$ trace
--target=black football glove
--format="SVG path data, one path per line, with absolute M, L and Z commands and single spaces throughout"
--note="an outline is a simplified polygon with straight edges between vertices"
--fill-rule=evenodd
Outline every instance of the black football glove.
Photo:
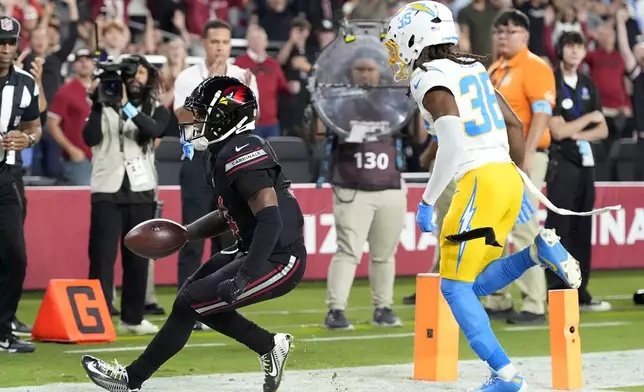
M 219 296 L 220 296 L 222 300 L 231 305 L 244 291 L 249 283 L 248 279 L 238 274 L 234 278 L 225 280 L 218 285 Z

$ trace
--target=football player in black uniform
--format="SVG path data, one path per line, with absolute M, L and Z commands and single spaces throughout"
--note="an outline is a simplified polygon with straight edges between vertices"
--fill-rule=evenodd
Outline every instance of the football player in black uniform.
M 205 263 L 185 283 L 179 291 L 168 319 L 140 357 L 128 366 L 108 363 L 88 355 L 83 356 L 81 362 L 91 380 L 99 386 L 113 392 L 139 391 L 143 383 L 163 364 L 184 347 L 190 336 L 196 321 L 200 321 L 217 331 L 236 340 L 258 353 L 264 374 L 263 392 L 275 392 L 280 385 L 286 360 L 291 349 L 292 336 L 282 333 L 270 333 L 244 317 L 235 309 L 284 295 L 296 287 L 304 274 L 306 262 L 306 250 L 303 239 L 303 217 L 298 203 L 289 189 L 290 183 L 284 176 L 273 150 L 265 140 L 251 133 L 254 127 L 258 106 L 252 90 L 235 78 L 221 76 L 205 79 L 186 100 L 184 108 L 193 113 L 192 120 L 180 123 L 184 139 L 194 143 L 195 149 L 207 148 L 210 153 L 210 172 L 218 198 L 219 209 L 186 226 L 189 240 L 207 239 L 231 229 L 237 238 L 236 248 L 220 252 Z

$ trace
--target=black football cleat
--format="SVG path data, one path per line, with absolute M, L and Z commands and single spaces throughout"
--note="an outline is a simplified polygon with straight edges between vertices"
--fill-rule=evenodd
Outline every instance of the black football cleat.
M 81 359 L 81 363 L 89 378 L 98 386 L 110 392 L 137 392 L 141 389 L 131 389 L 128 384 L 129 381 L 127 372 L 124 366 L 115 361 L 113 365 L 94 357 L 85 354 Z
M 0 352 L 17 353 L 31 353 L 35 351 L 36 347 L 32 342 L 19 339 L 15 334 L 10 334 L 4 338 L 0 338 Z

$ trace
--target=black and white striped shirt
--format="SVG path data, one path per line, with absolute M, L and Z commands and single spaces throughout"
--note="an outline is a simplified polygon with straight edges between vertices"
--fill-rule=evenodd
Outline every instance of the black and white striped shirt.
M 39 89 L 32 75 L 16 67 L 12 67 L 6 76 L 0 78 L 0 136 L 13 130 L 19 130 L 21 122 L 33 121 L 39 119 Z M 4 185 L 13 181 L 14 172 L 12 166 L 6 163 L 7 151 L 4 150 L 0 143 L 0 186 Z M 21 152 L 15 152 L 17 156 Z M 16 161 L 20 158 L 16 156 Z

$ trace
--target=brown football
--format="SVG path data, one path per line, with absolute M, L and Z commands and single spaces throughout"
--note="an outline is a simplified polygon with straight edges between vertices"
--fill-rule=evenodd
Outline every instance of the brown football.
M 126 247 L 134 253 L 142 257 L 150 259 L 158 259 L 166 257 L 176 252 L 184 246 L 188 241 L 185 227 L 173 221 L 165 219 L 152 219 L 141 223 L 133 228 L 125 237 L 124 242 Z

